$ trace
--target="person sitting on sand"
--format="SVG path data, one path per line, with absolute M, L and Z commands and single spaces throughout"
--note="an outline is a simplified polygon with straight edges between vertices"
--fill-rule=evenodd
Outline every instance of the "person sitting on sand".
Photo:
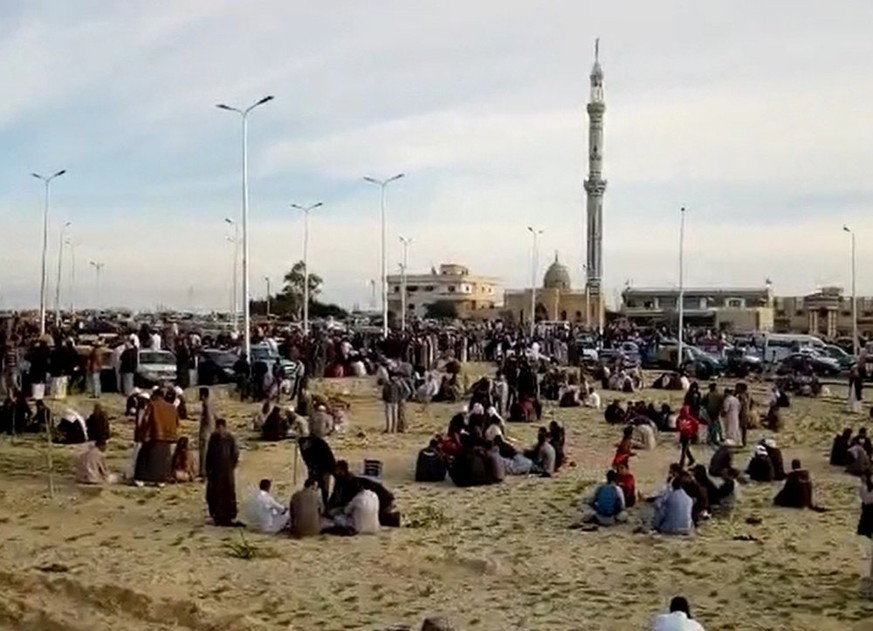
M 621 462 L 616 469 L 616 483 L 622 489 L 625 507 L 630 508 L 634 506 L 636 502 L 636 494 L 635 477 L 630 471 L 628 462 Z
M 813 490 L 809 472 L 801 467 L 801 463 L 799 459 L 794 459 L 791 464 L 792 471 L 786 476 L 784 486 L 774 498 L 774 505 L 783 507 L 798 508 L 813 508 L 812 497 Z
M 102 441 L 97 441 L 77 458 L 75 470 L 75 478 L 77 483 L 93 485 L 110 484 L 118 482 L 118 475 L 109 472 L 105 460 L 104 453 L 106 449 L 106 442 Z
M 834 466 L 845 467 L 849 466 L 852 461 L 852 457 L 849 453 L 849 449 L 852 441 L 852 429 L 847 427 L 842 433 L 836 436 L 833 441 L 830 456 L 830 465 Z
M 356 480 L 357 489 L 351 501 L 340 512 L 332 517 L 331 524 L 322 531 L 327 534 L 351 535 L 358 534 L 377 534 L 380 528 L 379 519 L 379 498 L 373 491 L 360 487 L 360 480 Z
M 419 452 L 416 462 L 415 475 L 415 481 L 420 482 L 440 482 L 444 480 L 447 472 L 445 461 L 439 450 L 439 439 L 438 437 L 431 440 L 429 446 Z
M 583 521 L 596 523 L 603 526 L 609 526 L 627 521 L 625 499 L 623 490 L 618 484 L 616 471 L 608 470 L 606 476 L 606 482 L 598 487 L 592 497 L 586 504 L 593 510 L 586 516 Z
M 711 504 L 719 513 L 723 514 L 730 513 L 736 505 L 738 498 L 737 470 L 729 467 L 724 470 L 722 474 L 723 482 L 718 488 Z
M 658 507 L 653 522 L 653 529 L 661 534 L 674 535 L 686 535 L 693 533 L 694 525 L 692 514 L 695 501 L 683 490 L 683 481 L 680 475 L 673 479 L 670 492 L 663 500 Z
M 583 406 L 585 407 L 592 408 L 598 411 L 601 409 L 601 398 L 592 385 L 587 388 L 587 393 L 583 401 Z
M 537 471 L 544 477 L 549 477 L 555 473 L 557 456 L 556 451 L 550 440 L 549 431 L 544 427 L 539 428 L 537 442 L 534 446 L 526 455 L 533 460 Z
M 651 631 L 705 631 L 703 626 L 691 617 L 688 601 L 683 597 L 679 596 L 672 599 L 670 603 L 670 613 L 656 615 L 652 623 Z
M 177 441 L 171 462 L 171 481 L 178 483 L 194 482 L 197 477 L 197 466 L 192 452 L 189 447 L 189 439 L 183 435 Z
M 88 435 L 85 420 L 76 410 L 69 408 L 63 412 L 60 421 L 56 427 L 54 435 L 53 442 L 64 444 L 80 444 L 88 441 Z
M 646 416 L 637 416 L 634 421 L 633 430 L 632 445 L 633 449 L 644 450 L 648 451 L 656 449 L 657 443 L 657 439 L 655 427 L 651 420 Z
M 500 435 L 494 439 L 494 444 L 504 461 L 504 469 L 507 474 L 512 475 L 525 475 L 531 472 L 534 465 L 532 460 L 520 452 Z
M 493 441 L 497 435 L 504 436 L 506 431 L 506 426 L 502 417 L 498 414 L 497 410 L 493 405 L 487 409 L 484 432 L 484 438 L 489 441 Z
M 873 443 L 867 434 L 867 430 L 865 427 L 861 427 L 858 432 L 857 438 L 859 438 L 861 444 L 868 457 L 869 458 L 873 458 Z
M 279 406 L 273 405 L 269 413 L 265 419 L 261 428 L 261 440 L 269 442 L 277 442 L 283 440 L 288 436 L 289 426 L 287 415 Z
M 705 491 L 709 506 L 711 507 L 719 503 L 718 488 L 709 476 L 704 465 L 698 464 L 693 467 L 692 472 L 692 476 L 696 483 Z
M 565 430 L 558 422 L 553 420 L 549 425 L 549 441 L 555 452 L 555 470 L 559 470 L 565 461 Z
M 243 517 L 248 528 L 258 532 L 269 534 L 277 534 L 287 527 L 289 520 L 289 509 L 283 506 L 270 494 L 272 482 L 268 479 L 262 479 L 259 484 L 259 490 L 248 498 L 243 508 Z
M 873 538 L 873 476 L 871 476 L 871 471 L 868 470 L 862 478 L 859 493 L 862 504 L 860 517 L 856 532 L 860 536 L 864 536 L 869 538 Z
M 852 440 L 848 453 L 851 459 L 850 463 L 846 468 L 846 472 L 852 475 L 860 476 L 865 474 L 871 467 L 871 461 L 864 448 L 860 436 L 855 436 Z
M 616 399 L 606 406 L 604 413 L 604 417 L 607 423 L 612 424 L 621 424 L 625 422 L 626 417 L 626 413 L 619 400 Z
M 726 439 L 717 449 L 711 458 L 708 470 L 710 475 L 716 477 L 721 476 L 724 470 L 733 467 L 733 455 L 735 448 L 735 442 L 731 439 Z
M 761 441 L 761 443 L 766 449 L 773 466 L 774 476 L 774 481 L 781 481 L 785 479 L 786 475 L 783 458 L 781 450 L 777 447 L 774 439 L 770 438 L 766 438 Z
M 107 442 L 110 436 L 110 427 L 108 417 L 101 404 L 98 403 L 94 405 L 92 413 L 86 421 L 86 428 L 89 439 L 93 441 L 100 441 Z
M 348 462 L 340 459 L 336 464 L 334 475 L 334 488 L 328 503 L 328 513 L 332 514 L 344 512 L 345 508 L 355 497 L 361 489 L 369 490 L 375 493 L 379 501 L 379 510 L 378 514 L 380 525 L 387 526 L 399 526 L 400 515 L 395 508 L 395 496 L 383 484 L 368 477 L 356 476 L 350 472 Z
M 290 501 L 289 521 L 291 536 L 300 538 L 319 535 L 324 525 L 324 507 L 319 489 L 319 481 L 315 478 L 309 478 L 304 482 L 304 487 L 293 494 Z
M 757 482 L 762 482 L 766 483 L 774 481 L 775 477 L 774 468 L 766 447 L 759 444 L 756 448 L 754 454 L 750 460 L 747 469 L 747 473 L 750 480 Z

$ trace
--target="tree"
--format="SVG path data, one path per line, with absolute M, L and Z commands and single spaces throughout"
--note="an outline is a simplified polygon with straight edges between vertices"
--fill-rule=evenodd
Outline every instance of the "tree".
M 456 319 L 458 316 L 457 305 L 452 301 L 442 300 L 426 305 L 425 312 L 426 317 L 430 319 Z
M 302 320 L 305 282 L 305 266 L 303 261 L 297 261 L 285 275 L 283 279 L 284 285 L 282 292 L 270 297 L 270 313 L 280 317 L 293 317 Z M 319 302 L 317 298 L 322 289 L 323 281 L 319 275 L 310 271 L 309 278 L 309 314 L 311 318 L 324 318 L 329 317 L 342 318 L 347 316 L 347 312 L 338 305 Z M 253 313 L 260 314 L 266 314 L 266 300 L 253 300 L 250 304 Z

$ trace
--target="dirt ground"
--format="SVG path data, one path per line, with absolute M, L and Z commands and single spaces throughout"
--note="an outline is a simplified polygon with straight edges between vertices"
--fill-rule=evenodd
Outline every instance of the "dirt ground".
M 816 400 L 795 397 L 785 415 L 787 428 L 775 437 L 788 463 L 797 456 L 812 473 L 816 501 L 828 509 L 825 513 L 774 508 L 771 503 L 779 484 L 743 486 L 739 506 L 732 518 L 707 522 L 693 538 L 669 538 L 632 532 L 640 516 L 633 512 L 630 524 L 593 533 L 567 529 L 579 517 L 578 504 L 604 476 L 620 433 L 593 410 L 547 408 L 543 422 L 556 418 L 566 425 L 571 465 L 553 479 L 517 477 L 494 487 L 459 489 L 450 484 L 415 484 L 412 477 L 415 455 L 434 432 L 442 430 L 458 406 L 410 404 L 410 432 L 392 436 L 381 434 L 381 412 L 371 380 L 324 381 L 314 389 L 339 392 L 352 403 L 350 431 L 330 439 L 335 454 L 359 469 L 365 457 L 384 461 L 384 482 L 395 492 L 407 526 L 369 537 L 292 539 L 245 533 L 257 556 L 253 559 L 235 558 L 228 544 L 241 541 L 241 534 L 208 525 L 202 484 L 141 488 L 120 485 L 101 489 L 76 486 L 72 478 L 72 462 L 83 446 L 55 447 L 56 495 L 48 499 L 45 443 L 35 436 L 0 441 L 0 628 L 41 631 L 160 630 L 383 630 L 397 624 L 419 625 L 426 614 L 445 613 L 465 630 L 640 629 L 677 594 L 685 595 L 706 630 L 788 629 L 825 631 L 873 629 L 873 601 L 860 595 L 861 577 L 869 570 L 870 543 L 854 534 L 859 514 L 858 481 L 827 465 L 831 437 L 846 425 L 861 427 L 870 419 L 845 413 L 845 388 L 834 388 L 833 397 Z M 228 392 L 218 390 L 218 408 L 244 446 L 236 480 L 240 501 L 263 476 L 274 480 L 274 494 L 284 503 L 292 492 L 293 443 L 255 443 L 246 427 L 256 406 L 232 401 Z M 645 495 L 661 488 L 668 464 L 679 457 L 674 438 L 667 437 L 657 450 L 640 454 L 632 463 L 638 487 Z M 107 455 L 112 468 L 126 468 L 132 449 L 131 425 L 122 417 L 122 399 L 106 395 L 114 433 Z M 533 443 L 536 426 L 511 425 L 508 434 L 524 443 Z M 632 398 L 663 401 L 668 393 L 646 390 Z M 187 421 L 183 430 L 193 439 L 197 421 Z M 91 401 L 71 400 L 87 416 Z M 747 525 L 749 516 L 761 517 L 761 525 Z M 734 540 L 738 535 L 753 535 L 754 541 Z M 698 447 L 707 462 L 712 451 Z M 754 393 L 764 401 L 763 384 Z M 189 405 L 196 419 L 199 405 Z M 301 461 L 298 485 L 305 475 Z

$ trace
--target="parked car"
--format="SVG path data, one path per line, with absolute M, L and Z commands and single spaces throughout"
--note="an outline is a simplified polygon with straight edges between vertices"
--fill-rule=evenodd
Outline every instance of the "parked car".
M 763 363 L 761 358 L 741 348 L 733 348 L 725 352 L 725 375 L 733 377 L 744 378 L 750 374 L 759 373 L 763 372 Z
M 177 377 L 176 356 L 168 350 L 155 350 L 147 349 L 138 351 L 138 366 L 134 381 L 139 387 L 149 387 L 167 382 L 174 383 Z
M 234 366 L 239 357 L 237 353 L 231 350 L 215 349 L 203 349 L 198 356 L 198 383 L 204 385 L 210 385 L 232 383 L 235 377 Z
M 841 369 L 836 360 L 813 353 L 794 353 L 784 358 L 778 365 L 776 371 L 778 375 L 787 375 L 795 373 L 808 374 L 810 373 L 820 377 L 827 376 L 836 376 L 841 373 Z
M 843 371 L 848 371 L 856 364 L 857 360 L 855 356 L 847 352 L 837 345 L 826 344 L 823 348 L 818 350 L 818 355 L 835 360 Z
M 693 346 L 683 346 L 683 366 L 687 373 L 699 379 L 705 380 L 719 376 L 723 373 L 725 368 L 723 362 L 719 357 L 703 351 Z

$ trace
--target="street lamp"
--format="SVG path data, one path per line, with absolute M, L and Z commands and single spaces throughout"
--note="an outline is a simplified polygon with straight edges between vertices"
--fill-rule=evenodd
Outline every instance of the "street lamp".
M 240 242 L 239 233 L 239 224 L 232 219 L 225 218 L 225 223 L 234 228 L 234 236 L 226 236 L 226 240 L 234 244 L 233 261 L 232 292 L 232 313 L 233 331 L 238 332 L 239 296 L 238 282 L 239 276 L 238 272 L 239 256 L 239 246 Z
M 92 260 L 88 262 L 95 270 L 96 275 L 95 296 L 95 310 L 99 311 L 100 301 L 100 276 L 105 264 L 101 262 L 96 262 Z
M 678 337 L 678 354 L 677 358 L 679 369 L 681 370 L 683 363 L 684 341 L 683 343 L 684 320 L 684 243 L 685 221 L 685 207 L 680 207 L 679 258 L 679 288 L 678 325 L 679 332 Z
M 408 251 L 409 247 L 412 242 L 411 238 L 400 236 L 399 239 L 402 245 L 401 280 L 401 331 L 405 333 L 406 327 L 407 305 L 407 285 L 408 263 Z
M 248 267 L 249 259 L 248 220 L 248 167 L 247 144 L 247 124 L 248 114 L 256 108 L 272 100 L 274 96 L 266 96 L 244 109 L 239 109 L 223 104 L 215 105 L 220 109 L 236 113 L 241 116 L 242 128 L 242 237 L 243 241 L 242 256 L 243 296 L 244 301 L 243 312 L 245 330 L 244 335 L 244 347 L 247 357 L 251 357 L 250 295 L 249 284 L 249 272 Z
M 266 288 L 267 292 L 266 299 L 266 315 L 269 319 L 270 313 L 270 309 L 271 287 L 270 276 L 265 276 L 264 279 L 266 282 Z
M 856 283 L 856 252 L 855 233 L 848 226 L 844 225 L 843 230 L 851 235 L 851 280 L 852 302 L 852 325 L 853 347 L 853 353 L 856 358 L 859 356 L 859 346 L 858 327 L 857 306 Z
M 52 180 L 66 173 L 66 169 L 62 169 L 47 177 L 36 173 L 31 173 L 31 176 L 41 180 L 44 184 L 45 188 L 43 222 L 43 236 L 41 266 L 40 307 L 39 317 L 40 319 L 40 336 L 44 335 L 46 328 L 46 301 L 47 267 L 48 227 L 48 220 L 50 193 L 50 184 Z
M 585 294 L 586 316 L 585 320 L 586 330 L 590 332 L 591 326 L 590 297 L 590 283 L 587 282 L 588 272 L 588 268 L 587 264 L 583 264 L 582 267 L 583 271 L 583 275 L 586 279 L 585 286 Z
M 536 296 L 536 282 L 538 263 L 538 239 L 543 233 L 543 229 L 536 229 L 527 225 L 527 230 L 531 233 L 532 237 L 531 279 L 531 305 L 530 328 L 530 337 L 534 338 L 535 328 Z
M 323 206 L 323 202 L 317 202 L 308 206 L 304 206 L 296 204 L 291 204 L 292 208 L 302 211 L 304 215 L 303 257 L 304 271 L 303 304 L 303 325 L 305 334 L 309 334 L 309 307 L 310 299 L 309 292 L 308 244 L 309 238 L 309 214 L 311 210 Z
M 76 258 L 75 253 L 76 245 L 70 238 L 66 238 L 65 243 L 70 249 L 71 266 L 70 279 L 70 311 L 71 315 L 74 315 L 74 309 L 76 274 Z
M 388 184 L 405 176 L 402 172 L 389 178 L 381 180 L 365 175 L 364 180 L 380 187 L 381 234 L 381 282 L 382 304 L 382 319 L 383 317 L 382 329 L 383 337 L 387 339 L 388 333 L 387 272 L 386 242 L 387 238 L 387 228 L 385 202 L 386 194 L 386 188 Z
M 61 323 L 60 308 L 60 298 L 62 271 L 62 264 L 66 230 L 72 224 L 68 220 L 63 226 L 60 233 L 58 256 L 58 264 L 57 279 L 55 297 L 55 325 L 58 329 Z

